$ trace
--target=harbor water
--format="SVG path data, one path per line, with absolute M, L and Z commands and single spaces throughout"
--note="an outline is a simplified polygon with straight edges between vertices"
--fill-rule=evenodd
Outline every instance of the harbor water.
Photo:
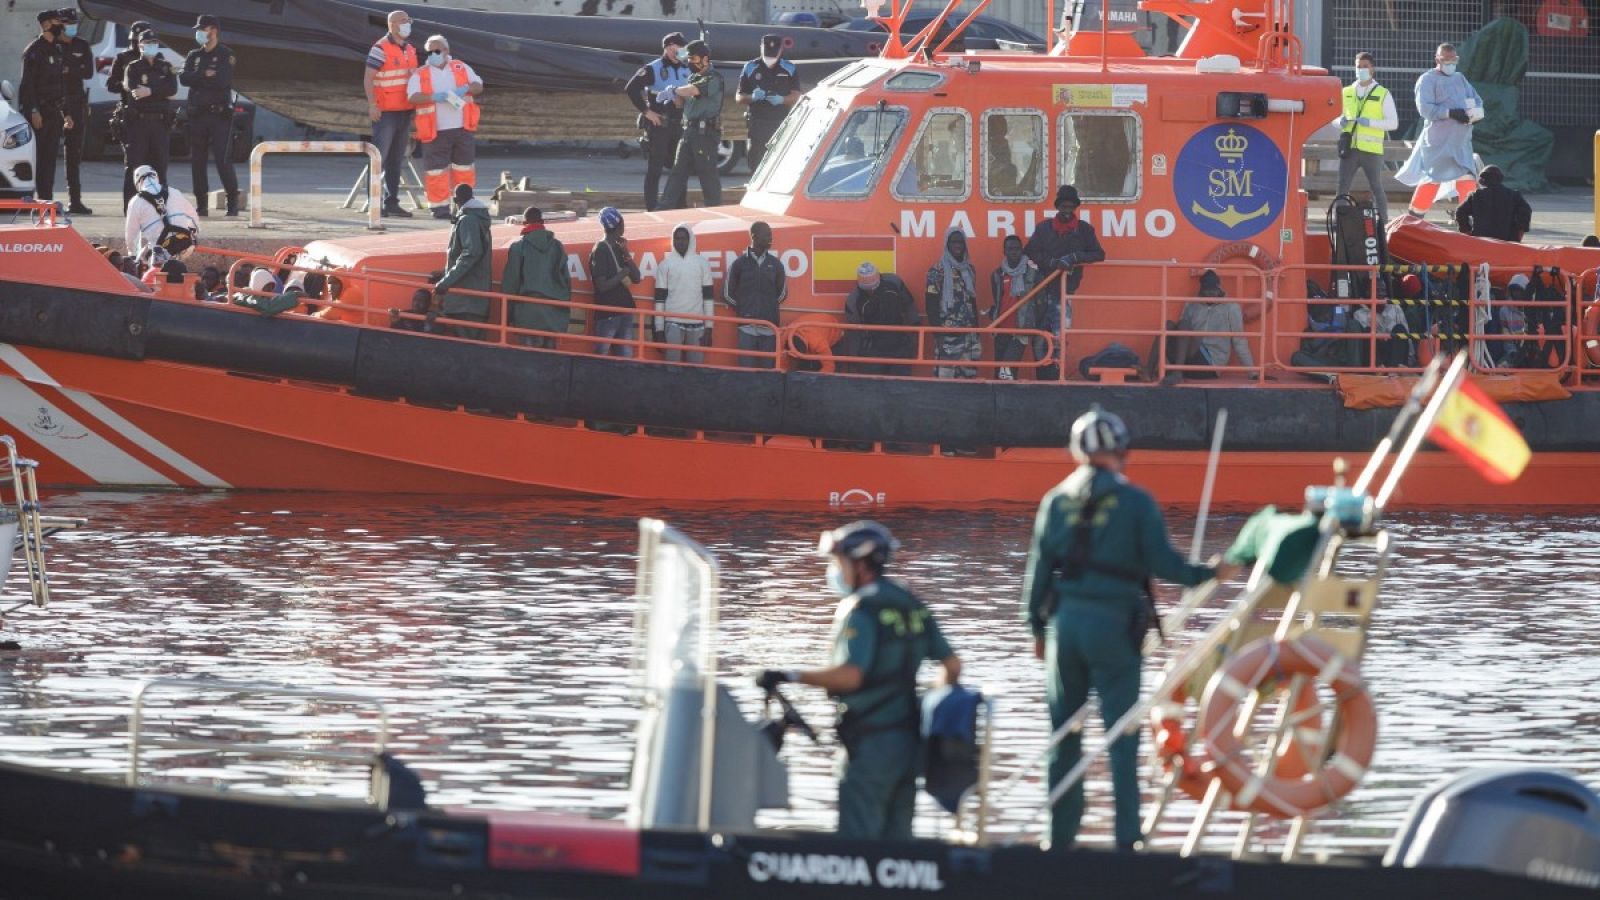
M 825 595 L 815 538 L 853 513 L 826 509 L 648 508 L 635 503 L 277 494 L 85 494 L 49 497 L 50 514 L 88 517 L 88 528 L 50 541 L 55 600 L 48 610 L 21 610 L 7 617 L 4 634 L 26 648 L 0 658 L 0 759 L 121 777 L 128 766 L 128 704 L 134 686 L 152 677 L 211 678 L 359 692 L 382 700 L 390 717 L 391 751 L 420 772 L 436 805 L 540 809 L 609 818 L 623 814 L 638 699 L 630 671 L 637 516 L 662 516 L 708 546 L 723 564 L 719 668 L 752 718 L 761 710 L 753 669 L 825 664 L 834 602 Z M 1432 782 L 1471 767 L 1515 764 L 1564 768 L 1600 786 L 1600 715 L 1591 697 L 1600 677 L 1600 619 L 1592 600 L 1600 581 L 1600 517 L 1516 512 L 1400 514 L 1390 522 L 1397 549 L 1362 667 L 1379 706 L 1380 738 L 1373 769 L 1355 792 L 1319 822 L 1307 846 L 1336 851 L 1381 849 L 1416 793 Z M 1032 509 L 1017 506 L 982 510 L 880 510 L 904 545 L 896 570 L 930 603 L 965 663 L 966 680 L 997 699 L 997 763 L 1002 775 L 1031 761 L 1047 734 L 1041 671 L 1019 613 L 1019 590 Z M 253 699 L 242 713 L 208 698 L 153 697 L 147 734 L 299 746 L 370 748 L 371 715 L 361 706 Z M 212 754 L 151 749 L 150 777 L 198 781 L 241 791 L 360 794 L 362 772 L 259 757 L 224 765 Z M 762 825 L 831 829 L 833 825 L 832 738 L 818 747 L 791 733 L 783 754 L 791 769 L 792 809 L 763 814 Z M 1037 833 L 1043 788 L 1035 777 L 1003 801 L 1003 831 Z M 1109 785 L 1103 766 L 1091 771 L 1086 843 L 1108 841 Z M 1221 550 L 1244 519 L 1241 511 L 1212 516 L 1207 551 Z M 801 710 L 818 729 L 831 722 L 831 705 L 818 691 L 796 691 Z M 1188 547 L 1193 511 L 1168 512 L 1180 547 Z M 933 835 L 943 826 L 924 799 L 918 830 Z M 17 603 L 23 580 L 14 572 L 6 599 Z M 1169 847 L 1179 836 L 1169 828 L 1156 841 Z

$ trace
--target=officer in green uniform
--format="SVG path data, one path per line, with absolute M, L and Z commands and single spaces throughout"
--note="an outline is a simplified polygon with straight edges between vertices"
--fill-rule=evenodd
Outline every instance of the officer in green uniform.
M 724 97 L 723 79 L 712 67 L 710 46 L 703 40 L 696 40 L 687 45 L 688 62 L 693 73 L 685 85 L 663 91 L 663 95 L 673 94 L 683 110 L 683 132 L 668 179 L 663 203 L 666 208 L 686 208 L 688 179 L 692 173 L 698 178 L 706 207 L 721 205 L 721 189 L 718 168 L 718 151 L 721 137 L 720 120 Z
M 1038 510 L 1023 585 L 1022 603 L 1037 657 L 1047 661 L 1047 696 L 1053 728 L 1058 728 L 1086 702 L 1091 687 L 1098 693 L 1103 720 L 1108 728 L 1137 702 L 1140 684 L 1141 644 L 1154 609 L 1146 594 L 1151 574 L 1188 586 L 1234 575 L 1234 565 L 1191 565 L 1171 546 L 1163 516 L 1151 495 L 1123 478 L 1130 438 L 1121 418 L 1096 408 L 1080 417 L 1071 427 L 1070 450 L 1081 466 L 1045 495 Z M 1115 799 L 1115 837 L 1118 848 L 1131 851 L 1142 841 L 1136 761 L 1138 738 L 1136 730 L 1113 743 L 1109 756 Z M 1051 809 L 1051 848 L 1066 850 L 1074 844 L 1085 802 L 1081 779 Z M 1052 788 L 1077 764 L 1081 755 L 1081 735 L 1073 732 L 1052 749 L 1047 770 Z
M 839 701 L 838 734 L 844 750 L 839 783 L 839 836 L 861 839 L 907 839 L 911 837 L 920 747 L 920 716 L 915 677 L 921 662 L 927 658 L 941 663 L 946 683 L 955 684 L 962 667 L 927 607 L 901 584 L 884 576 L 884 569 L 897 543 L 885 527 L 873 521 L 858 521 L 823 534 L 818 552 L 830 557 L 827 579 L 831 588 L 842 598 L 835 620 L 833 666 L 814 670 L 766 670 L 757 677 L 757 685 L 768 691 L 787 681 L 822 687 Z

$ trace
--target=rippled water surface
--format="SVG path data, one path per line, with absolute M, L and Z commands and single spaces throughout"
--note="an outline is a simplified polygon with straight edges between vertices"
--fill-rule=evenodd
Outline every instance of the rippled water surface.
M 115 774 L 127 768 L 127 705 L 134 685 L 155 676 L 204 677 L 350 690 L 381 698 L 389 709 L 395 752 L 419 770 L 437 803 L 572 811 L 607 818 L 623 812 L 635 710 L 629 670 L 637 515 L 661 515 L 707 545 L 724 563 L 720 667 L 753 717 L 759 702 L 745 675 L 757 666 L 822 664 L 833 605 L 823 596 L 815 535 L 841 518 L 828 510 L 644 509 L 636 505 L 277 494 L 67 494 L 49 499 L 50 513 L 89 517 L 89 529 L 51 542 L 56 601 L 49 610 L 16 612 L 4 630 L 26 648 L 0 661 L 0 759 Z M 1364 670 L 1378 701 L 1382 726 L 1375 766 L 1361 787 L 1320 825 L 1311 843 L 1338 849 L 1381 845 L 1421 786 L 1469 767 L 1506 764 L 1558 766 L 1600 785 L 1600 656 L 1596 588 L 1600 586 L 1600 519 L 1522 513 L 1408 514 L 1392 522 L 1398 553 L 1375 624 Z M 1018 593 L 1031 509 L 888 512 L 882 516 L 904 543 L 899 572 L 929 601 L 966 664 L 967 679 L 999 697 L 998 764 L 1015 768 L 1040 748 L 1046 731 L 1041 671 L 1019 618 Z M 241 712 L 200 699 L 153 698 L 153 731 L 189 737 L 359 749 L 371 719 L 364 707 L 261 700 Z M 150 757 L 164 775 L 224 783 L 236 790 L 355 791 L 357 780 L 297 764 L 251 759 L 225 771 L 214 758 L 160 751 Z M 832 827 L 833 789 L 829 752 L 792 738 L 786 748 L 794 808 L 763 819 L 775 826 Z M 1105 772 L 1093 771 L 1087 841 L 1104 839 L 1109 801 Z M 1043 793 L 1033 780 L 1004 804 L 1008 828 L 1026 824 Z M 1208 543 L 1220 549 L 1244 517 L 1214 516 Z M 816 724 L 829 722 L 829 704 L 812 691 L 801 709 Z M 1191 516 L 1172 512 L 1173 530 L 1187 548 Z

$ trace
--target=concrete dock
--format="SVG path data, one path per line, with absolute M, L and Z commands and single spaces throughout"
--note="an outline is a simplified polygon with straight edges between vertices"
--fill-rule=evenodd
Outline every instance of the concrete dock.
M 352 208 L 340 208 L 366 165 L 364 156 L 313 156 L 268 154 L 264 162 L 264 229 L 249 229 L 247 211 L 236 218 L 226 218 L 216 204 L 201 225 L 203 244 L 244 252 L 261 253 L 320 237 L 367 234 L 367 216 L 360 208 L 365 199 L 365 180 Z M 485 199 L 506 171 L 516 180 L 525 177 L 540 186 L 566 192 L 566 198 L 584 201 L 591 215 L 607 204 L 628 211 L 642 208 L 640 193 L 646 161 L 637 153 L 625 158 L 616 152 L 548 153 L 490 151 L 480 154 L 478 165 L 479 196 Z M 1588 187 L 1528 196 L 1534 210 L 1533 229 L 1525 242 L 1575 245 L 1594 230 L 1593 197 Z M 96 214 L 73 218 L 73 225 L 88 238 L 122 247 L 121 164 L 97 162 L 85 164 L 85 201 Z M 415 219 L 384 218 L 380 222 L 390 231 L 446 230 L 449 223 L 431 219 L 426 210 L 416 210 L 408 200 Z M 187 194 L 192 190 L 188 160 L 174 160 L 169 169 L 172 182 Z M 737 202 L 738 190 L 750 176 L 742 168 L 723 180 L 726 202 Z M 1325 202 L 1313 201 L 1309 216 L 1311 232 L 1321 232 Z M 1438 224 L 1447 222 L 1447 204 L 1439 204 L 1430 219 Z M 239 165 L 241 189 L 248 194 L 248 166 Z M 218 186 L 213 168 L 210 179 L 214 191 Z M 505 209 L 501 215 L 522 211 Z

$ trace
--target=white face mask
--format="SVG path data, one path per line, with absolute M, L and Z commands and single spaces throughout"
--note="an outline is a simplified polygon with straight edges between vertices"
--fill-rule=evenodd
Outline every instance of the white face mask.
M 829 562 L 826 573 L 826 580 L 830 589 L 841 599 L 851 596 L 854 592 L 837 560 L 833 559 Z
M 436 67 L 444 67 L 446 60 L 446 53 L 439 51 L 430 51 L 428 59 L 429 64 Z
M 775 56 L 769 56 L 763 55 L 761 58 L 764 65 L 770 68 L 777 65 L 779 57 Z
M 399 24 L 396 30 L 398 34 L 403 40 L 410 36 L 412 28 L 411 23 L 407 22 Z
M 1373 71 L 1371 68 L 1363 67 L 1356 70 L 1359 81 L 1363 83 L 1370 83 L 1373 79 Z
M 1440 69 L 1444 75 L 1451 75 L 1455 74 L 1458 65 L 1454 62 L 1440 63 Z

